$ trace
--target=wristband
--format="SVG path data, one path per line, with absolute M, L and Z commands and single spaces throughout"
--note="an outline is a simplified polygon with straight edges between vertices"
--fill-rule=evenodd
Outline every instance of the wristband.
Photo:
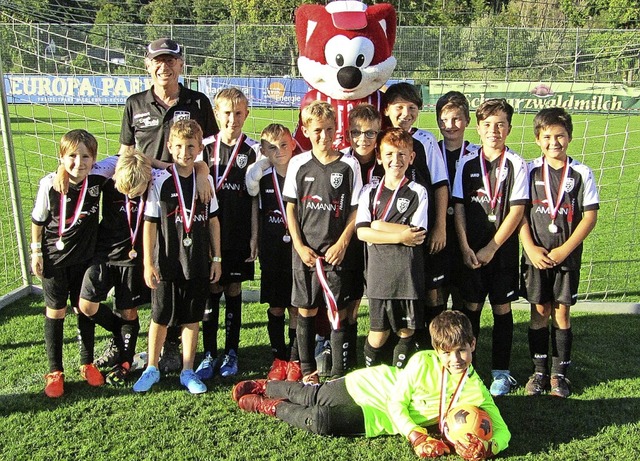
M 41 242 L 32 242 L 30 245 L 31 250 L 33 251 L 38 250 L 42 248 L 42 246 Z
M 212 262 L 216 263 L 220 263 L 222 262 L 222 258 L 217 256 L 213 256 L 215 257 L 212 257 Z

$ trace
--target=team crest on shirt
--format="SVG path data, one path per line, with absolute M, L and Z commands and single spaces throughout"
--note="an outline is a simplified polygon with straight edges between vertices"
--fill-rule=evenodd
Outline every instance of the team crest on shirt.
M 565 182 L 565 186 L 564 189 L 567 194 L 573 190 L 575 186 L 575 182 L 574 178 L 568 177 L 567 177 Z
M 335 189 L 336 189 L 341 186 L 343 179 L 343 174 L 341 173 L 331 173 L 330 180 L 331 186 Z
M 246 167 L 248 162 L 248 155 L 244 154 L 240 154 L 237 156 L 236 163 L 238 167 L 238 168 L 242 169 Z
M 397 210 L 401 213 L 405 213 L 407 210 L 409 206 L 410 202 L 410 200 L 405 198 L 398 198 L 396 202 L 396 206 Z
M 495 173 L 496 177 L 500 179 L 498 180 L 501 182 L 505 180 L 507 178 L 508 174 L 508 168 L 506 167 L 502 167 L 504 168 L 497 167 Z
M 190 118 L 190 112 L 186 111 L 176 111 L 175 113 L 174 111 L 173 123 L 175 123 L 182 120 L 189 120 Z
M 92 197 L 98 197 L 100 193 L 100 187 L 97 185 L 90 187 L 87 191 L 88 194 Z

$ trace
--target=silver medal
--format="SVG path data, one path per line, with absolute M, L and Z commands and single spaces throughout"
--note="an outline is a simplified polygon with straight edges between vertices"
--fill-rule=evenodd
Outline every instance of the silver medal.
M 450 207 L 447 208 L 447 214 L 451 216 L 452 215 L 454 214 L 454 208 L 450 206 Z
M 488 215 L 488 221 L 491 222 L 496 222 L 497 218 L 498 217 L 494 214 L 492 213 Z
M 291 239 L 290 235 L 289 234 L 285 234 L 282 238 L 283 242 L 286 243 L 290 243 Z
M 56 248 L 60 251 L 62 251 L 64 249 L 65 245 L 61 238 L 55 244 Z
M 135 249 L 131 249 L 128 254 L 129 258 L 131 259 L 135 259 L 137 257 L 137 253 Z
M 183 239 L 183 246 L 186 247 L 190 247 L 192 244 L 193 243 L 191 238 L 189 237 L 187 237 Z
M 550 225 L 549 223 L 548 229 L 550 233 L 554 233 L 554 234 L 558 232 L 558 226 L 553 223 L 551 223 Z

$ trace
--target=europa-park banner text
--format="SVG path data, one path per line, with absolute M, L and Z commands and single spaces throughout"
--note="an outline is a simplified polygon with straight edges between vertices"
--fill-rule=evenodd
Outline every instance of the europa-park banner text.
M 475 110 L 484 100 L 494 98 L 505 98 L 514 108 L 516 112 L 536 112 L 544 108 L 561 107 L 570 112 L 615 113 L 638 113 L 640 109 L 640 89 L 631 87 L 621 84 L 598 83 L 544 82 L 453 81 L 431 80 L 428 86 L 422 86 L 423 97 L 426 106 L 434 107 L 439 97 L 449 91 L 456 90 L 462 92 L 469 101 L 471 110 Z

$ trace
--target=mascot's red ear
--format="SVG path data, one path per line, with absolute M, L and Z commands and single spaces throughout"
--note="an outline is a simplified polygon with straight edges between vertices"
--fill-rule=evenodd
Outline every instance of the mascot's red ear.
M 384 31 L 387 39 L 386 42 L 388 46 L 388 50 L 385 50 L 386 55 L 391 57 L 396 38 L 397 17 L 396 12 L 392 5 L 384 3 L 369 6 L 366 11 L 368 19 L 379 23 Z M 376 46 L 382 46 L 382 44 L 377 43 Z
M 295 23 L 296 37 L 300 55 L 307 56 L 306 49 L 309 39 L 319 22 L 328 19 L 329 15 L 324 6 L 320 5 L 303 4 L 297 8 L 295 15 Z

